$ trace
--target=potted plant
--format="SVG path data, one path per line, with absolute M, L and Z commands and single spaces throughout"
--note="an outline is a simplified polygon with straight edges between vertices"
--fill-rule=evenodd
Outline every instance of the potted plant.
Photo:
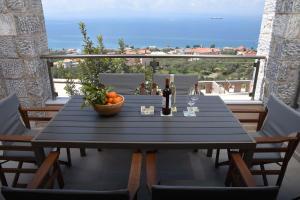
M 96 112 L 97 111 L 100 114 L 105 116 L 109 116 L 114 115 L 121 111 L 121 109 L 125 101 L 124 96 L 120 95 L 115 92 L 109 87 L 107 87 L 103 85 L 101 85 L 97 87 L 92 84 L 83 84 L 81 90 L 83 94 L 84 98 L 83 106 L 92 106 Z
M 84 101 L 81 107 L 87 106 L 91 106 L 98 112 L 102 115 L 114 115 L 120 111 L 124 103 L 124 97 L 120 95 L 113 91 L 111 87 L 103 85 L 100 76 L 101 73 L 108 72 L 112 73 L 116 72 L 121 73 L 125 65 L 125 60 L 123 59 L 102 58 L 92 59 L 89 58 L 79 59 L 79 64 L 75 74 L 67 74 L 67 83 L 65 89 L 70 96 L 75 95 L 83 95 Z M 83 50 L 82 50 L 84 54 L 106 54 L 107 52 L 105 48 L 103 43 L 103 39 L 101 35 L 97 35 L 97 40 L 98 44 L 94 45 L 92 40 L 88 36 L 85 24 L 82 21 L 79 25 L 83 38 Z M 76 77 L 81 85 L 80 89 L 77 88 L 73 77 Z

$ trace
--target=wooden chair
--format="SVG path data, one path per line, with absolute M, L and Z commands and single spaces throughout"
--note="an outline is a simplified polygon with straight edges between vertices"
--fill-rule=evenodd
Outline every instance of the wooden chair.
M 52 117 L 30 117 L 28 112 L 48 112 L 58 111 L 58 109 L 46 108 L 22 108 L 18 100 L 17 96 L 14 94 L 4 99 L 0 100 L 0 148 L 3 152 L 0 158 L 2 161 L 0 164 L 0 176 L 2 185 L 8 186 L 5 176 L 5 173 L 16 173 L 13 181 L 12 186 L 16 187 L 19 186 L 24 186 L 24 184 L 18 184 L 18 180 L 21 173 L 35 173 L 36 168 L 32 169 L 28 168 L 23 168 L 23 163 L 32 163 L 36 164 L 36 159 L 33 147 L 31 145 L 31 141 L 39 131 L 30 129 L 30 121 L 49 121 Z M 14 161 L 18 162 L 17 168 L 3 168 L 3 164 L 9 161 Z M 70 150 L 67 148 L 68 162 L 60 161 L 64 164 L 71 166 Z M 51 151 L 51 148 L 46 148 L 45 151 L 46 153 Z M 22 122 L 21 117 L 23 120 Z
M 300 140 L 300 113 L 294 110 L 272 95 L 271 95 L 267 104 L 266 110 L 263 112 L 258 110 L 259 116 L 257 131 L 254 135 L 254 138 L 257 144 L 253 158 L 252 165 L 256 165 L 260 166 L 260 170 L 251 169 L 251 173 L 254 175 L 262 175 L 264 185 L 268 185 L 267 175 L 279 175 L 276 183 L 277 187 L 281 185 L 289 162 Z M 215 165 L 217 167 L 221 165 L 228 164 L 228 162 L 219 163 L 219 159 L 220 149 L 217 150 Z M 265 169 L 265 164 L 277 164 L 280 169 L 270 169 L 272 170 Z M 256 111 L 248 110 L 232 110 L 236 113 L 253 113 Z M 253 119 L 244 119 L 244 122 L 251 122 Z M 290 136 L 295 132 L 296 136 Z
M 174 76 L 174 80 L 176 87 L 176 91 L 177 95 L 186 95 L 188 94 L 188 90 L 196 84 L 197 84 L 198 80 L 198 76 L 196 75 L 179 75 L 175 74 Z M 161 89 L 165 88 L 165 80 L 167 77 L 168 79 L 170 75 L 168 74 L 154 74 L 153 77 L 153 83 L 156 83 Z
M 60 188 L 64 188 L 64 183 L 60 168 L 58 162 L 59 152 L 51 152 L 45 160 L 26 189 L 22 188 L 18 188 L 2 187 L 2 194 L 6 200 L 17 200 L 21 199 L 40 200 L 66 200 L 68 199 L 77 200 L 125 200 L 134 199 L 139 188 L 140 176 L 142 160 L 142 155 L 139 153 L 134 153 L 132 157 L 131 167 L 129 176 L 128 187 L 125 189 L 102 191 L 78 190 L 50 189 L 44 189 L 47 188 L 52 188 L 56 179 Z
M 196 184 L 189 182 L 184 183 L 180 181 L 167 181 L 166 183 L 157 181 L 156 168 L 156 153 L 148 153 L 146 159 L 147 185 L 152 194 L 152 200 L 180 200 L 184 199 L 193 200 L 205 199 L 216 200 L 222 199 L 241 200 L 239 199 L 248 200 L 259 199 L 270 200 L 275 200 L 279 191 L 279 186 L 257 187 L 255 181 L 248 168 L 239 154 L 232 154 L 231 157 L 230 169 L 229 169 L 225 183 L 226 187 L 204 187 L 200 185 L 196 181 Z M 228 187 L 232 185 L 238 187 Z
M 145 74 L 141 73 L 101 73 L 100 76 L 101 81 L 104 85 L 111 86 L 115 89 L 114 90 L 121 94 L 126 95 L 131 95 L 135 94 L 136 88 L 140 87 L 141 84 L 145 82 Z

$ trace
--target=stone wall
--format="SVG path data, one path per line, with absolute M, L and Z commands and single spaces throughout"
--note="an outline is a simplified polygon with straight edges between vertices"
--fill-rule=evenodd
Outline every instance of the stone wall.
M 43 12 L 41 0 L 0 0 L 0 82 L 0 98 L 8 95 L 12 93 L 16 93 L 24 106 L 43 106 L 45 102 L 51 95 L 50 85 L 48 75 L 48 71 L 46 61 L 39 59 L 40 55 L 48 52 L 48 45 Z
M 260 68 L 258 86 L 257 90 L 261 92 L 256 93 L 256 99 L 262 99 L 266 102 L 268 96 L 272 93 L 279 97 L 288 104 L 292 104 L 296 89 L 297 84 L 299 80 L 298 73 L 300 69 L 300 0 L 265 0 L 265 5 L 258 47 L 258 55 L 263 55 L 267 56 L 266 62 L 262 62 Z

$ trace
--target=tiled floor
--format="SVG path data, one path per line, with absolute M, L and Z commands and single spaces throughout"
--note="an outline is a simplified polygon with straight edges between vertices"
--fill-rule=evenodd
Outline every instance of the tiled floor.
M 108 189 L 125 188 L 127 184 L 130 163 L 131 151 L 125 150 L 111 150 L 105 149 L 100 152 L 94 149 L 87 149 L 87 157 L 80 157 L 78 149 L 72 149 L 72 157 L 73 165 L 71 168 L 63 167 L 62 169 L 64 176 L 66 189 L 77 189 L 100 190 Z M 160 179 L 183 180 L 192 179 L 201 180 L 202 185 L 209 185 L 222 186 L 225 178 L 227 167 L 220 167 L 217 171 L 214 167 L 214 158 L 207 158 L 204 151 L 195 152 L 187 150 L 170 150 L 168 151 L 158 151 L 158 175 Z M 290 163 L 282 186 L 280 192 L 279 199 L 292 199 L 300 195 L 300 163 L 293 158 Z M 143 172 L 142 179 L 141 188 L 138 194 L 139 199 L 148 200 L 150 197 L 145 186 L 145 175 Z M 31 176 L 22 176 L 20 181 L 26 181 L 30 180 Z M 261 178 L 257 176 L 257 183 L 262 184 Z M 62 159 L 65 159 L 65 152 L 62 148 Z M 12 176 L 6 176 L 11 180 L 12 180 Z M 274 183 L 274 178 L 269 182 Z M 226 157 L 223 153 L 222 158 Z

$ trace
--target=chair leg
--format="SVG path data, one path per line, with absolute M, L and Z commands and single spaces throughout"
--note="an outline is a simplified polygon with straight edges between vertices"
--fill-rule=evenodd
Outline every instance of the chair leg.
M 2 167 L 0 163 L 0 177 L 2 186 L 8 186 L 7 181 L 5 175 L 2 171 Z
M 57 176 L 57 180 L 60 188 L 62 189 L 64 186 L 64 181 L 60 167 L 58 163 L 56 163 L 55 166 L 54 166 L 58 173 Z
M 267 177 L 266 173 L 262 173 L 263 183 L 264 181 L 264 186 L 268 186 L 268 184 L 269 186 Z M 260 164 L 260 167 L 262 171 L 266 171 L 265 170 L 264 164 Z
M 220 149 L 217 149 L 216 152 L 215 164 L 215 168 L 218 168 L 219 166 L 219 161 Z
M 20 176 L 20 172 L 16 172 L 15 177 L 14 175 L 14 179 L 12 185 L 13 187 L 17 187 L 18 181 Z M 23 161 L 19 161 L 17 169 L 21 169 L 23 165 Z
M 97 148 L 98 152 L 101 152 L 103 150 L 101 148 Z
M 67 164 L 68 162 L 68 167 L 71 167 L 72 165 L 71 155 L 70 148 L 66 148 L 67 156 L 67 161 L 68 159 Z
M 286 169 L 287 169 L 287 164 L 282 163 L 284 164 L 283 165 L 278 176 L 277 183 L 276 181 L 276 186 L 281 186 L 281 184 L 282 184 Z
M 81 157 L 85 157 L 86 155 L 86 153 L 85 148 L 80 148 L 80 153 Z
M 70 148 L 66 148 L 67 157 L 67 161 L 59 160 L 58 161 L 59 163 L 68 167 L 71 167 L 72 165 L 71 157 Z M 60 148 L 58 148 L 57 149 L 60 153 Z

